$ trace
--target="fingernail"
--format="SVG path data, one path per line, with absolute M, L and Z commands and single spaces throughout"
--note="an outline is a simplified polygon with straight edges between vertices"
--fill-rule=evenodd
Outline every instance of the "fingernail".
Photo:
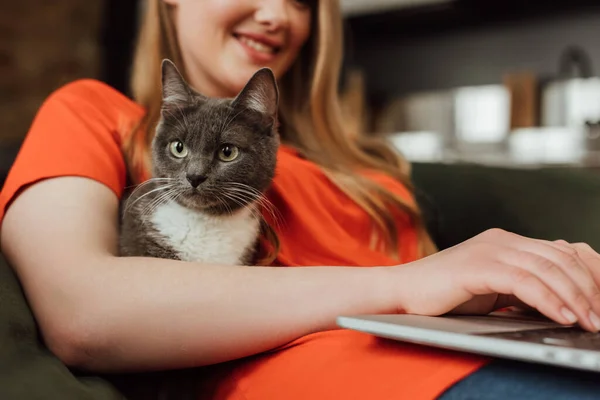
M 568 309 L 563 307 L 561 310 L 562 315 L 567 319 L 569 323 L 573 324 L 577 322 L 577 318 L 573 312 L 572 312 Z
M 592 324 L 596 329 L 596 330 L 600 331 L 600 318 L 592 311 L 590 311 L 589 315 L 590 321 Z

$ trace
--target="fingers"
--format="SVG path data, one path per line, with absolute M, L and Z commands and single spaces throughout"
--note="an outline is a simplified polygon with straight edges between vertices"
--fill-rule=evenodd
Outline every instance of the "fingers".
M 563 240 L 560 240 L 556 242 L 559 242 L 573 246 L 579 251 L 582 251 L 588 253 L 588 254 L 593 256 L 598 259 L 600 259 L 600 255 L 589 245 L 586 243 L 575 243 L 571 244 Z
M 518 272 L 512 272 L 520 279 L 514 280 L 515 287 L 513 294 L 545 314 L 560 321 L 576 319 L 583 328 L 593 331 L 600 331 L 600 290 L 598 286 L 600 275 L 598 265 L 600 257 L 595 258 L 593 250 L 584 245 L 574 246 L 564 241 L 551 242 L 527 238 L 506 232 L 495 231 L 483 239 L 503 243 L 506 247 L 501 251 L 497 251 L 499 262 L 517 268 Z M 584 251 L 587 258 L 594 258 L 595 267 L 590 267 L 590 262 L 581 258 Z M 545 298 L 549 301 L 549 305 L 539 304 L 540 298 Z M 531 288 L 532 293 L 527 291 L 522 282 L 526 282 Z M 548 306 L 553 310 L 554 315 L 548 315 Z M 557 313 L 561 314 L 562 318 L 555 318 Z M 598 273 L 595 278 L 593 268 Z M 561 302 L 560 306 L 556 303 L 556 299 Z M 547 291 L 551 292 L 553 296 L 548 295 Z
M 517 275 L 515 282 L 519 284 L 513 293 L 527 303 L 527 298 L 523 297 L 532 295 L 522 283 L 524 282 L 531 286 L 530 290 L 538 291 L 537 296 L 549 297 L 546 291 L 550 292 L 561 301 L 560 308 L 555 301 L 550 305 L 554 310 L 559 312 L 572 323 L 574 318 L 583 328 L 594 331 L 600 330 L 600 326 L 596 326 L 596 312 L 592 302 L 598 291 L 590 277 L 585 275 L 580 267 L 572 265 L 566 266 L 567 261 L 555 254 L 551 254 L 546 257 L 530 252 L 511 249 L 503 252 L 501 261 L 519 269 L 513 273 Z M 542 311 L 537 303 L 532 305 Z M 548 254 L 553 252 L 545 249 Z M 558 259 L 555 263 L 551 258 Z
M 600 288 L 600 255 L 592 247 L 585 243 L 569 243 L 563 240 L 559 240 L 551 243 L 567 252 L 576 253 L 578 258 L 595 281 L 596 285 Z
M 569 245 L 576 250 L 581 260 L 585 263 L 596 282 L 600 287 L 600 256 L 592 247 L 585 243 L 575 243 Z
M 594 282 L 597 288 L 600 288 L 600 255 L 592 247 L 585 243 L 569 243 L 563 240 L 558 240 L 553 242 L 549 242 L 566 252 L 570 254 L 576 254 L 577 258 L 586 271 Z
M 585 297 L 596 316 L 600 314 L 600 290 L 598 286 L 598 280 L 593 276 L 590 265 L 585 259 L 581 257 L 576 248 L 563 241 L 555 242 L 537 241 L 528 245 L 529 251 L 550 261 L 550 264 L 546 261 L 542 260 L 537 264 L 538 268 L 554 269 L 552 265 L 559 267 L 564 274 L 574 282 Z M 554 278 L 559 278 L 558 274 L 554 273 Z M 591 314 L 590 319 L 596 318 Z M 583 300 L 578 300 L 583 304 Z M 580 293 L 575 294 L 580 296 Z
M 487 270 L 487 274 L 488 290 L 507 295 L 513 295 L 528 305 L 536 309 L 543 314 L 552 319 L 562 324 L 569 325 L 577 322 L 577 316 L 572 313 L 562 299 L 539 278 L 535 275 L 522 268 L 514 266 L 503 265 L 490 266 Z

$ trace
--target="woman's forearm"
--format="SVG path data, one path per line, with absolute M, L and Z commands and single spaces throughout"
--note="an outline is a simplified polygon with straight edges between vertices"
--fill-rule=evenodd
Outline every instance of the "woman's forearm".
M 207 266 L 162 259 L 116 257 L 118 237 L 118 198 L 103 185 L 89 179 L 67 177 L 42 181 L 25 190 L 13 203 L 3 220 L 1 240 L 2 250 L 18 275 L 45 340 L 50 349 L 68 364 L 98 370 L 156 369 L 202 365 L 237 358 L 272 348 L 309 333 L 334 327 L 335 318 L 341 314 L 365 313 L 388 311 L 391 294 L 388 268 L 338 268 L 322 267 L 282 268 Z
M 387 275 L 383 268 L 304 267 L 300 268 L 205 266 L 167 260 L 144 258 L 111 258 L 107 264 L 97 269 L 103 272 L 84 293 L 95 300 L 86 302 L 88 309 L 82 309 L 82 313 L 94 313 L 88 319 L 93 325 L 85 326 L 87 341 L 80 341 L 83 358 L 75 358 L 83 367 L 98 370 L 122 370 L 197 366 L 238 358 L 273 348 L 310 333 L 335 327 L 335 318 L 341 314 L 388 312 L 395 311 L 385 290 Z

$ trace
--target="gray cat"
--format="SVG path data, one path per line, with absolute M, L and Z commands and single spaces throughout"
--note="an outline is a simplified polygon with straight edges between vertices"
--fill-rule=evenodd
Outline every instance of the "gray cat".
M 166 59 L 162 65 L 162 104 L 161 115 L 152 144 L 152 168 L 153 178 L 137 187 L 122 203 L 122 222 L 120 240 L 120 253 L 124 256 L 144 256 L 230 265 L 248 265 L 252 263 L 261 227 L 260 205 L 265 203 L 264 194 L 274 177 L 279 139 L 277 127 L 278 90 L 272 71 L 266 68 L 257 71 L 235 99 L 209 98 L 195 91 L 186 83 L 173 63 Z

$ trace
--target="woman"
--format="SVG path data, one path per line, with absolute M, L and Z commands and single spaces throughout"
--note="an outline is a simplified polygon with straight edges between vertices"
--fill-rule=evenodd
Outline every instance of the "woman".
M 488 231 L 456 247 L 435 254 L 413 201 L 406 163 L 382 144 L 345 132 L 336 94 L 341 55 L 340 11 L 336 1 L 264 0 L 147 0 L 132 75 L 135 103 L 97 81 L 77 81 L 58 90 L 42 105 L 2 191 L 1 248 L 19 276 L 49 348 L 68 365 L 101 372 L 159 370 L 209 365 L 197 379 L 211 398 L 371 398 L 434 399 L 458 381 L 462 381 L 443 396 L 451 396 L 488 368 L 486 359 L 379 341 L 367 335 L 335 329 L 335 317 L 345 314 L 406 312 L 433 315 L 449 312 L 486 313 L 504 306 L 525 303 L 562 324 L 576 323 L 593 332 L 600 328 L 600 256 L 587 245 L 534 240 L 497 230 Z M 209 96 L 234 96 L 257 68 L 269 66 L 278 78 L 281 91 L 281 146 L 277 174 L 270 197 L 285 221 L 276 228 L 281 244 L 276 267 L 223 267 L 157 259 L 116 257 L 118 203 L 128 176 L 137 183 L 147 177 L 147 152 L 160 107 L 159 69 L 162 58 L 172 58 L 197 90 Z

